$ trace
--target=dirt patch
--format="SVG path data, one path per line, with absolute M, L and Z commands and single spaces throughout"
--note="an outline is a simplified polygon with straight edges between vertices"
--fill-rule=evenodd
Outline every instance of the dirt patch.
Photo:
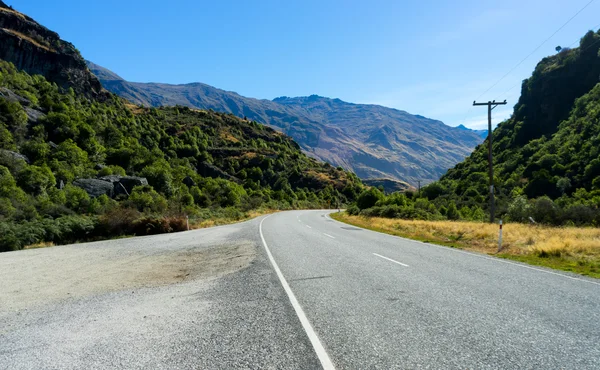
M 96 248 L 72 247 L 31 250 L 5 254 L 0 261 L 0 314 L 13 312 L 23 309 L 67 299 L 77 298 L 121 290 L 166 285 L 194 279 L 213 279 L 236 271 L 249 265 L 255 257 L 257 252 L 256 244 L 249 242 L 239 242 L 219 246 L 190 248 L 149 252 L 143 249 L 125 250 L 109 247 Z

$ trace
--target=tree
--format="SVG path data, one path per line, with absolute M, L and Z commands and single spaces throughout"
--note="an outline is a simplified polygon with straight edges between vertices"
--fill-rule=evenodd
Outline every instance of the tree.
M 380 200 L 384 198 L 384 194 L 377 189 L 373 187 L 363 191 L 359 196 L 357 200 L 357 205 L 360 210 L 367 209 L 373 207 Z
M 460 214 L 454 201 L 451 201 L 448 206 L 447 213 L 446 215 L 449 220 L 457 220 L 460 218 Z

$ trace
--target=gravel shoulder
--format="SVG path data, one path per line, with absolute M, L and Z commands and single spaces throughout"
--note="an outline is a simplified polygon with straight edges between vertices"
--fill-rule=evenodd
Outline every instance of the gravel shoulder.
M 273 369 L 310 369 L 319 367 L 318 361 L 296 315 L 261 246 L 258 231 L 258 219 L 243 223 L 173 234 L 90 243 L 0 254 L 0 369 L 173 369 L 245 369 L 250 368 Z
M 190 231 L 183 233 L 89 243 L 0 254 L 0 308 L 0 315 L 67 299 L 74 299 L 126 289 L 167 285 L 187 280 L 212 279 L 235 271 L 247 266 L 257 255 L 256 245 L 249 241 L 228 242 L 210 239 L 211 232 Z M 205 237 L 210 236 L 202 243 L 198 242 L 197 236 Z

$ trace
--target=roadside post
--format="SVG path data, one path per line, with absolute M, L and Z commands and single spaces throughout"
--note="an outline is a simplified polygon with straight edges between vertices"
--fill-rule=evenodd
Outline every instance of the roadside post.
M 188 232 L 189 230 L 189 217 L 190 216 L 186 215 L 186 225 Z
M 498 245 L 498 249 L 497 253 L 499 253 L 501 251 L 502 247 L 502 236 L 503 232 L 502 230 L 503 224 L 501 219 L 499 222 L 499 236 Z

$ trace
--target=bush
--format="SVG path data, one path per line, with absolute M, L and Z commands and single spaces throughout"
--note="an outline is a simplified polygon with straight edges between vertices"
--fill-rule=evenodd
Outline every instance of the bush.
M 150 186 L 145 185 L 143 186 L 137 186 L 133 188 L 132 193 L 128 199 L 128 203 L 132 205 L 136 208 L 141 212 L 147 212 L 160 213 L 166 210 L 168 205 L 167 200 Z
M 549 197 L 541 197 L 536 200 L 533 205 L 531 210 L 532 216 L 536 222 L 546 224 L 557 225 L 561 223 L 560 210 Z
M 104 236 L 118 236 L 132 233 L 134 222 L 141 216 L 140 212 L 133 208 L 125 207 L 118 207 L 108 211 L 99 217 L 98 229 L 97 230 L 97 235 Z
M 384 194 L 377 189 L 373 187 L 363 191 L 359 196 L 357 200 L 357 205 L 360 210 L 364 210 L 373 207 L 376 203 L 384 198 Z
M 454 201 L 451 201 L 448 206 L 446 217 L 450 220 L 456 220 L 460 219 L 460 213 L 459 213 L 455 203 Z

